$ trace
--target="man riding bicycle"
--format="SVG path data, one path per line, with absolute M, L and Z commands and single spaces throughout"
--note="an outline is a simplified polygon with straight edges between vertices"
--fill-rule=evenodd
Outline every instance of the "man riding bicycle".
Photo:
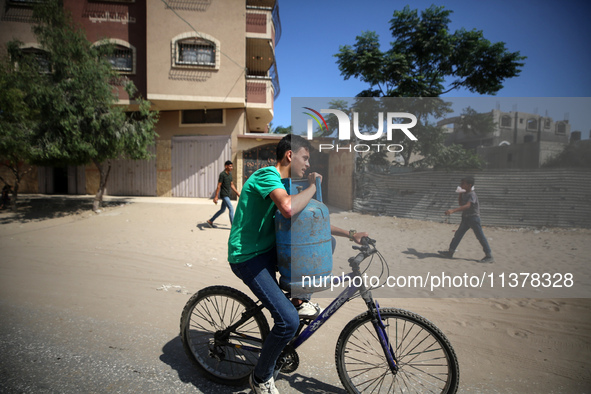
M 309 313 L 317 314 L 319 309 L 307 301 L 302 301 L 299 309 L 300 313 L 279 287 L 276 277 L 277 256 L 275 246 L 274 214 L 278 209 L 285 218 L 290 218 L 304 209 L 316 192 L 316 178 L 323 178 L 313 171 L 308 176 L 309 187 L 295 195 L 289 195 L 281 182 L 282 178 L 302 178 L 310 166 L 309 162 L 311 146 L 307 140 L 299 136 L 288 134 L 277 145 L 277 165 L 259 169 L 249 177 L 242 189 L 228 243 L 228 257 L 232 270 L 251 290 L 271 313 L 274 321 L 274 326 L 264 342 L 257 364 L 250 378 L 250 385 L 255 393 L 278 393 L 274 383 L 273 374 L 276 362 L 285 346 L 294 336 L 299 326 L 300 316 L 310 317 Z M 358 243 L 367 233 L 350 233 L 331 225 L 331 231 L 334 235 L 349 236 Z

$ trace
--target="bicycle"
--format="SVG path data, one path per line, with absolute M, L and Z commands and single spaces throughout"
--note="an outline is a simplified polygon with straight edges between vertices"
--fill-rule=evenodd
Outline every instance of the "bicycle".
M 381 308 L 363 281 L 348 280 L 348 285 L 316 319 L 302 319 L 296 335 L 285 348 L 276 365 L 275 374 L 295 372 L 300 362 L 296 349 L 308 339 L 346 302 L 359 296 L 364 300 L 368 310 L 351 320 L 340 333 L 335 350 L 335 359 L 338 375 L 348 393 L 377 392 L 411 392 L 456 393 L 459 382 L 459 366 L 455 352 L 444 334 L 430 321 L 412 312 L 395 308 Z M 186 353 L 193 363 L 210 379 L 219 383 L 233 385 L 244 385 L 257 362 L 262 344 L 269 332 L 269 325 L 263 313 L 263 306 L 240 291 L 226 286 L 210 286 L 199 291 L 190 298 L 183 310 L 180 323 L 181 339 Z M 365 237 L 361 246 L 353 246 L 360 253 L 348 260 L 352 273 L 338 279 L 362 277 L 360 266 L 363 261 L 371 256 L 367 269 L 376 255 L 382 263 L 382 274 L 387 266 L 384 258 L 375 247 L 375 241 Z

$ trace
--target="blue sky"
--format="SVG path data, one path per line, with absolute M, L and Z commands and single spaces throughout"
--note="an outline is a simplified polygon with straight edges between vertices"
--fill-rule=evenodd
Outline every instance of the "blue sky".
M 591 35 L 591 3 L 587 0 L 558 1 L 554 0 L 470 1 L 466 0 L 426 1 L 421 0 L 408 2 L 377 0 L 364 1 L 338 0 L 284 0 L 279 2 L 282 32 L 276 51 L 281 92 L 275 103 L 275 115 L 273 126 L 289 126 L 291 122 L 291 97 L 352 97 L 368 86 L 357 80 L 344 80 L 335 61 L 340 45 L 353 45 L 356 37 L 363 31 L 375 31 L 380 37 L 382 51 L 387 49 L 392 38 L 389 31 L 389 22 L 395 10 L 402 9 L 408 3 L 411 8 L 422 10 L 433 4 L 452 10 L 450 29 L 454 31 L 461 28 L 482 30 L 485 37 L 492 42 L 503 41 L 509 51 L 519 51 L 527 57 L 520 76 L 506 81 L 497 97 L 591 97 L 591 45 L 589 39 Z M 581 130 L 584 138 L 588 138 L 591 125 L 588 117 L 581 117 L 580 110 L 567 113 L 573 130 Z M 529 108 L 527 100 L 516 105 L 519 111 L 532 113 L 537 109 L 542 116 L 547 109 L 550 116 L 557 120 L 563 119 L 566 113 L 563 108 L 559 109 L 536 107 Z M 475 95 L 465 91 L 453 91 L 448 97 L 470 97 Z M 512 100 L 504 99 L 500 110 L 511 111 L 516 107 L 505 105 Z

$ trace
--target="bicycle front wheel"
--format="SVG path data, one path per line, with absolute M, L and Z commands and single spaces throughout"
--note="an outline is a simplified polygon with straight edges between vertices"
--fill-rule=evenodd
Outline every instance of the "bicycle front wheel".
M 261 347 L 269 331 L 268 323 L 264 315 L 260 310 L 234 330 L 224 335 L 223 330 L 242 319 L 244 312 L 256 309 L 256 303 L 241 291 L 225 286 L 211 286 L 200 291 L 192 296 L 186 304 L 182 313 L 180 327 L 182 343 L 186 353 L 191 360 L 209 379 L 221 384 L 240 385 L 246 384 L 249 376 L 258 360 Z
M 351 393 L 456 393 L 459 381 L 459 367 L 455 353 L 451 345 L 442 332 L 429 321 L 414 313 L 392 308 L 382 308 L 380 312 L 387 336 L 399 368 L 395 374 L 391 371 L 372 322 L 369 312 L 359 315 L 346 325 L 341 333 L 337 343 L 335 356 L 339 378 L 346 390 Z

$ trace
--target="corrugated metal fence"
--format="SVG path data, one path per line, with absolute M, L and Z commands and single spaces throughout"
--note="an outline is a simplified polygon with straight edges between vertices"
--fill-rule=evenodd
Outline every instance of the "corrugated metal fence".
M 120 196 L 157 196 L 157 188 L 156 147 L 152 146 L 149 150 L 153 157 L 146 160 L 139 160 L 123 159 L 113 160 L 111 164 L 111 170 L 106 189 L 107 195 Z
M 479 199 L 483 224 L 497 226 L 522 226 L 591 227 L 591 170 L 559 169 L 539 169 L 541 170 L 497 171 L 486 171 L 474 173 L 429 171 L 394 174 L 357 174 L 354 202 L 354 211 L 372 214 L 435 221 L 446 220 L 443 211 L 458 206 L 456 190 L 461 178 L 468 174 L 475 176 L 475 190 Z M 456 213 L 448 218 L 450 223 L 459 223 L 462 214 Z

